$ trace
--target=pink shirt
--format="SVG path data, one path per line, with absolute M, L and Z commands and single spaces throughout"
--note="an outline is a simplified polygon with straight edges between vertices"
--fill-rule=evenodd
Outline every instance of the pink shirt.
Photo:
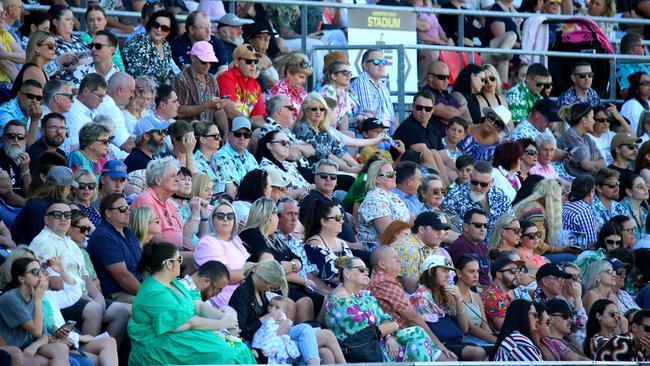
M 155 216 L 160 221 L 161 231 L 160 237 L 169 242 L 177 246 L 179 250 L 183 250 L 183 224 L 171 199 L 169 199 L 164 203 L 160 201 L 160 200 L 152 188 L 148 187 L 138 195 L 131 205 L 132 208 L 149 207 L 153 210 Z
M 553 167 L 549 164 L 543 166 L 539 162 L 529 170 L 529 175 L 534 174 L 542 176 L 546 178 L 557 179 L 561 178 L 559 176 Z
M 246 261 L 250 255 L 243 246 L 242 241 L 236 236 L 230 241 L 225 241 L 213 235 L 207 235 L 200 239 L 194 249 L 194 260 L 197 267 L 211 260 L 219 261 L 227 266 L 229 270 L 242 270 Z M 210 301 L 213 306 L 218 308 L 228 304 L 231 296 L 239 284 L 229 284 L 217 295 L 212 297 Z

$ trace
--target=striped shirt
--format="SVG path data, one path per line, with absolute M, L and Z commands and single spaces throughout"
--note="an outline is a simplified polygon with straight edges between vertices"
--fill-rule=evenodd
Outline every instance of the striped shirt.
M 499 346 L 495 356 L 494 361 L 544 361 L 540 350 L 535 346 L 531 340 L 517 331 L 515 331 L 504 339 Z

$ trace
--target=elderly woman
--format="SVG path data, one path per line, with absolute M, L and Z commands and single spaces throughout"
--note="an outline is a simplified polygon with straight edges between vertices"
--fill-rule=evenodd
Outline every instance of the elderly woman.
M 313 164 L 322 159 L 328 158 L 338 163 L 341 170 L 346 172 L 357 173 L 361 170 L 361 166 L 347 153 L 344 150 L 341 144 L 329 130 L 328 120 L 327 116 L 331 112 L 322 96 L 314 92 L 308 94 L 301 106 L 294 132 L 297 138 L 311 144 L 315 150 L 315 155 L 309 158 L 309 162 Z
M 448 359 L 440 350 L 436 348 L 432 341 L 422 328 L 416 326 L 400 330 L 398 324 L 392 320 L 391 316 L 383 311 L 376 299 L 365 289 L 369 282 L 368 269 L 362 260 L 356 257 L 343 257 L 338 262 L 339 280 L 340 284 L 328 297 L 326 306 L 327 312 L 326 321 L 327 327 L 333 331 L 339 342 L 350 342 L 353 338 L 365 343 L 369 341 L 379 343 L 383 356 L 383 360 L 369 360 L 376 362 L 428 362 Z M 355 357 L 352 351 L 346 355 L 349 359 Z M 351 359 L 347 362 L 360 362 Z
M 78 183 L 76 187 L 72 189 L 73 194 L 72 197 L 72 202 L 76 208 L 85 213 L 90 221 L 95 226 L 99 225 L 101 218 L 97 208 L 93 207 L 92 203 L 95 202 L 98 196 L 97 185 L 97 179 L 93 173 L 89 170 L 84 168 L 80 168 L 74 174 L 74 180 Z
M 300 52 L 293 52 L 286 56 L 284 60 L 285 64 L 284 68 L 283 77 L 269 92 L 269 96 L 278 94 L 282 94 L 288 97 L 293 107 L 293 113 L 294 119 L 298 117 L 299 110 L 307 95 L 307 92 L 303 86 L 308 77 L 312 75 L 313 69 L 308 57 Z
M 270 310 L 268 293 L 280 290 L 283 297 L 287 298 L 289 290 L 283 267 L 278 261 L 266 259 L 256 264 L 252 263 L 247 264 L 243 273 L 245 279 L 232 295 L 228 304 L 237 311 L 240 334 L 243 339 L 251 341 L 256 331 L 261 327 L 263 322 L 270 320 L 274 315 Z M 294 324 L 289 313 L 287 318 L 281 321 L 280 326 L 288 331 L 289 337 L 297 344 L 300 351 L 301 364 L 323 364 L 346 363 L 340 348 L 331 330 L 317 329 L 307 324 Z
M 135 85 L 136 85 L 133 97 L 129 101 L 126 106 L 122 111 L 125 119 L 127 129 L 131 135 L 134 133 L 134 128 L 137 122 L 144 117 L 152 113 L 153 104 L 156 94 L 156 90 L 157 84 L 150 76 L 143 75 L 135 77 Z
M 296 163 L 288 160 L 290 143 L 287 136 L 284 132 L 277 130 L 273 130 L 260 139 L 257 147 L 256 156 L 259 161 L 259 167 L 263 169 L 274 169 L 280 172 L 285 179 L 292 183 L 287 194 L 293 198 L 297 199 L 309 191 L 310 186 L 306 179 L 299 173 Z
M 203 236 L 208 231 L 208 214 L 207 210 L 209 202 L 192 194 L 192 174 L 187 168 L 181 167 L 177 175 L 179 182 L 179 190 L 173 195 L 171 199 L 182 222 L 183 226 L 183 231 L 184 243 L 191 243 L 191 246 L 183 245 L 190 251 L 198 241 L 199 237 Z
M 212 123 L 204 121 L 193 121 L 192 125 L 196 142 L 193 155 L 193 160 L 197 170 L 208 175 L 212 181 L 212 193 L 216 194 L 226 190 L 226 185 L 231 185 L 230 190 L 236 191 L 236 187 L 231 183 L 227 183 L 220 179 L 218 177 L 210 164 L 213 156 L 221 146 L 222 136 L 217 126 Z
M 324 73 L 324 84 L 320 90 L 320 94 L 333 99 L 337 101 L 337 107 L 335 111 L 336 117 L 336 122 L 333 127 L 343 131 L 348 129 L 348 125 L 362 122 L 365 118 L 359 109 L 359 103 L 356 96 L 352 92 L 350 88 L 351 73 L 349 62 L 345 61 L 334 61 L 328 65 Z
M 508 129 L 507 125 L 511 122 L 511 113 L 505 106 L 497 106 L 492 108 L 487 108 L 483 110 L 483 123 L 473 125 L 469 126 L 467 135 L 457 146 L 460 151 L 464 154 L 472 155 L 476 161 L 488 161 L 492 160 L 496 148 L 501 142 L 500 132 L 508 133 Z
M 105 163 L 111 141 L 110 130 L 105 126 L 95 123 L 89 123 L 80 128 L 79 134 L 79 144 L 80 150 L 72 152 L 68 158 L 68 166 L 75 172 L 80 169 L 87 169 L 93 173 L 98 181 Z
M 570 159 L 564 159 L 563 166 L 567 173 L 574 177 L 581 175 L 591 175 L 599 169 L 605 167 L 605 161 L 594 141 L 587 134 L 593 132 L 595 123 L 593 110 L 590 104 L 586 103 L 579 103 L 569 106 L 565 106 L 561 108 L 558 114 L 560 119 L 571 126 L 560 138 L 558 142 L 558 148 L 564 150 L 568 150 L 572 153 L 569 155 Z
M 55 36 L 56 46 L 56 56 L 59 57 L 65 54 L 70 54 L 75 55 L 73 59 L 69 61 L 71 65 L 63 64 L 65 68 L 60 70 L 57 74 L 62 79 L 68 81 L 72 80 L 72 71 L 79 66 L 92 61 L 91 51 L 87 44 L 78 37 L 73 34 L 74 30 L 74 25 L 76 20 L 72 11 L 67 5 L 52 5 L 48 11 L 50 15 L 51 23 L 51 31 Z
M 492 64 L 485 64 L 482 66 L 485 76 L 485 82 L 477 96 L 477 97 L 481 111 L 488 107 L 495 107 L 500 105 L 508 107 L 507 101 L 503 95 L 502 82 L 496 69 Z
M 164 83 L 169 81 L 174 75 L 174 62 L 172 59 L 171 49 L 169 42 L 174 39 L 178 32 L 178 28 L 175 16 L 168 11 L 162 10 L 154 13 L 149 19 L 146 25 L 146 32 L 138 34 L 129 40 L 126 44 L 124 50 L 124 58 L 126 65 L 126 71 L 131 75 L 135 77 L 142 75 L 152 76 L 159 83 Z
M 512 202 L 522 184 L 517 174 L 520 168 L 523 152 L 521 146 L 516 142 L 506 142 L 496 147 L 494 151 L 494 157 L 492 161 L 493 171 L 492 169 L 493 186 L 501 189 L 508 198 L 510 202 Z
M 648 185 L 642 177 L 636 174 L 630 173 L 621 176 L 619 190 L 620 194 L 623 198 L 621 202 L 625 215 L 631 218 L 634 225 L 635 236 L 637 241 L 641 239 L 642 235 L 646 233 L 646 223 L 648 215 L 648 210 L 641 205 L 649 199 Z
M 202 301 L 194 299 L 189 290 L 177 280 L 183 259 L 175 246 L 169 243 L 155 243 L 144 247 L 142 257 L 138 267 L 138 271 L 151 273 L 143 282 L 133 304 L 132 317 L 128 324 L 129 333 L 132 343 L 132 348 L 129 358 L 129 365 L 174 364 L 245 364 L 256 363 L 252 353 L 244 343 L 229 341 L 228 337 L 218 333 L 220 329 L 236 327 L 237 320 L 227 314 L 217 320 L 211 317 L 214 310 Z
M 211 227 L 211 233 L 201 238 L 194 249 L 194 258 L 196 266 L 199 267 L 204 263 L 213 260 L 219 261 L 227 266 L 229 271 L 230 277 L 227 285 L 217 294 L 210 299 L 210 303 L 217 308 L 227 305 L 234 291 L 245 278 L 244 273 L 244 266 L 250 255 L 237 235 L 237 220 L 234 209 L 231 204 L 226 201 L 220 201 L 215 206 L 212 212 Z
M 104 8 L 96 4 L 88 6 L 85 14 L 85 18 L 87 27 L 87 32 L 83 34 L 79 37 L 84 43 L 88 44 L 92 43 L 94 37 L 97 31 L 105 30 L 107 23 L 106 14 Z M 113 64 L 121 71 L 125 70 L 120 49 L 117 45 L 112 58 Z
M 286 279 L 291 285 L 289 289 L 289 297 L 296 302 L 296 321 L 302 322 L 314 319 L 315 309 L 317 314 L 323 302 L 322 296 L 315 294 L 308 294 L 305 290 L 306 283 L 304 279 L 298 275 L 303 265 L 300 257 L 293 252 L 276 234 L 277 225 L 279 220 L 275 204 L 271 199 L 263 197 L 256 200 L 252 206 L 245 226 L 239 235 L 251 257 L 253 261 L 259 260 L 264 253 L 271 254 L 282 266 Z
M 395 171 L 389 163 L 383 160 L 379 160 L 371 164 L 368 170 L 366 186 L 367 193 L 359 208 L 358 213 L 359 225 L 358 227 L 360 239 L 368 248 L 372 248 L 375 244 L 379 236 L 390 223 L 395 220 L 399 220 L 407 222 L 411 222 L 411 214 L 403 201 L 392 191 L 395 187 Z
M 130 214 L 128 227 L 131 229 L 138 240 L 141 248 L 150 243 L 153 238 L 161 233 L 161 224 L 151 208 L 147 207 L 133 208 Z

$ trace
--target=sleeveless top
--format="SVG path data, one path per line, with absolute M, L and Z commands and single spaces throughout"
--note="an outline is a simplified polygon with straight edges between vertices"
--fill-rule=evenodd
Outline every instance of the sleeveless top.
M 492 107 L 491 103 L 489 101 L 483 94 L 484 93 L 479 93 L 474 95 L 477 97 L 480 96 L 485 102 L 488 106 L 488 107 Z M 497 98 L 498 105 L 503 105 L 503 104 L 500 97 L 496 94 L 495 93 L 496 100 Z
M 471 323 L 476 326 L 480 326 L 482 321 L 480 305 L 475 303 L 473 300 L 471 303 L 465 303 L 466 311 L 467 314 Z
M 17 75 L 12 87 L 11 92 L 11 98 L 15 98 L 20 90 L 24 81 L 23 78 L 25 70 L 31 67 L 35 67 L 42 71 L 46 81 L 49 80 L 49 77 L 45 71 L 41 67 L 34 63 L 25 63 Z

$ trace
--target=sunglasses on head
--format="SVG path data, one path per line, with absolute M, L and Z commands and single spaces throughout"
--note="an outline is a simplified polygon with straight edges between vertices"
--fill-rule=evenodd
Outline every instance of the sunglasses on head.
M 342 214 L 338 214 L 340 215 L 331 216 L 327 216 L 323 218 L 326 219 L 333 219 L 338 222 L 339 222 L 343 221 L 344 215 Z
M 384 59 L 381 60 L 377 59 L 371 59 L 366 61 L 366 62 L 371 63 L 376 66 L 383 65 L 385 65 L 384 66 L 388 64 L 388 61 Z
M 575 73 L 573 74 L 577 76 L 582 79 L 589 77 L 587 78 L 593 78 L 594 74 L 593 72 L 588 72 L 586 73 Z
M 488 187 L 490 183 L 488 182 L 480 182 L 475 180 L 471 180 L 471 185 L 475 185 L 473 186 L 479 185 L 484 188 Z
M 414 106 L 417 111 L 421 111 L 423 110 L 427 112 L 431 112 L 433 110 L 433 106 L 424 106 L 415 104 L 417 105 Z
M 22 141 L 26 139 L 26 135 L 13 133 L 8 133 L 4 135 L 8 140 L 13 141 L 17 141 L 15 140 Z
M 484 223 L 472 222 L 471 225 L 478 229 L 482 228 L 486 229 L 488 228 L 488 224 L 486 223 Z
M 78 183 L 78 189 L 81 190 L 94 190 L 96 187 L 96 183 Z
M 393 170 L 392 172 L 384 173 L 382 173 L 378 174 L 378 178 L 379 177 L 394 178 L 396 174 Z
M 231 221 L 235 219 L 235 215 L 234 212 L 230 212 L 226 213 L 222 212 L 216 212 L 214 215 L 215 218 L 219 220 L 224 221 L 226 220 Z
M 51 216 L 55 218 L 56 219 L 62 219 L 60 218 L 70 219 L 72 216 L 72 212 L 70 211 L 53 211 L 46 213 L 46 216 Z
M 37 95 L 30 93 L 20 91 L 20 93 L 24 95 L 27 99 L 31 100 L 42 101 L 43 97 L 42 95 Z
M 524 236 L 528 238 L 528 239 L 533 240 L 535 238 L 540 238 L 542 237 L 542 233 L 538 231 L 537 232 L 531 233 L 526 233 L 521 236 Z
M 545 89 L 550 88 L 552 87 L 552 83 L 542 82 L 536 82 L 536 86 L 539 87 L 543 87 Z
M 99 43 L 91 43 L 87 45 L 92 49 L 95 48 L 99 51 L 100 49 L 101 51 L 103 47 L 109 47 L 109 45 L 107 45 Z
M 446 75 L 430 73 L 428 74 L 431 75 L 435 77 L 439 80 L 441 81 L 445 81 L 449 80 L 450 76 L 451 75 Z
M 171 28 L 170 27 L 166 25 L 162 25 L 157 22 L 153 22 L 152 27 L 152 29 L 158 29 L 162 32 L 170 32 Z
M 127 212 L 130 208 L 130 206 L 123 205 L 125 206 L 114 207 L 106 208 L 109 210 L 117 210 L 121 213 L 123 213 Z
M 243 138 L 247 139 L 251 137 L 251 133 L 249 132 L 235 131 L 237 132 L 233 132 L 233 135 L 237 138 L 245 137 Z
M 70 225 L 73 227 L 78 228 L 80 233 L 82 234 L 89 233 L 92 227 L 86 226 Z
M 338 175 L 335 173 L 319 173 L 317 174 L 321 179 L 326 180 L 336 180 L 338 179 Z
M 554 313 L 549 315 L 556 317 L 560 317 L 565 320 L 567 320 L 572 319 L 573 315 L 570 313 Z
M 239 60 L 243 60 L 247 65 L 251 65 L 252 64 L 257 65 L 259 63 L 259 59 L 246 59 L 242 58 Z

